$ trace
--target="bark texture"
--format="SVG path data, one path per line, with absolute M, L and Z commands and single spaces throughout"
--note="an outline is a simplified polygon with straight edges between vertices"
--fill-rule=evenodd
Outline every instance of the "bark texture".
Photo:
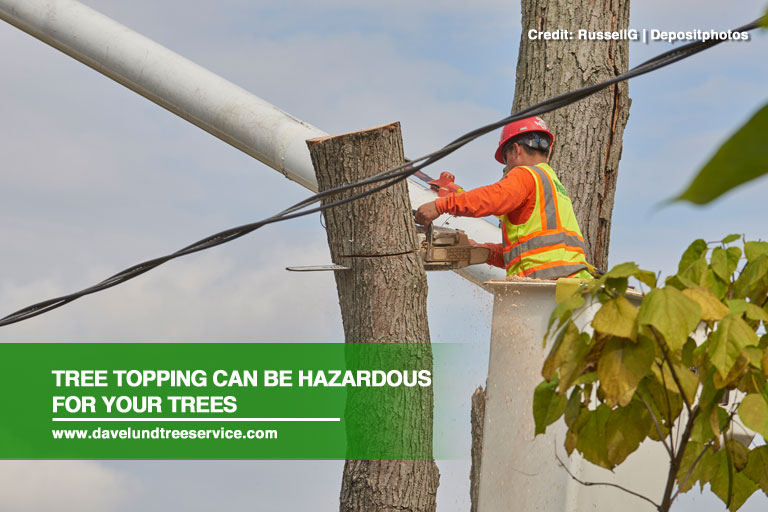
M 471 429 L 472 439 L 471 454 L 470 487 L 471 512 L 478 512 L 480 466 L 482 451 L 483 433 L 484 419 L 486 400 L 486 393 L 482 386 L 479 386 L 472 395 L 471 406 Z
M 592 32 L 618 31 L 629 28 L 630 0 L 522 0 L 522 34 L 518 59 L 513 112 L 550 97 L 606 80 L 627 70 L 629 46 L 628 40 L 611 41 L 579 40 L 577 30 L 582 29 Z M 630 103 L 627 82 L 622 82 L 578 102 L 543 116 L 556 138 L 551 164 L 569 192 L 587 247 L 587 260 L 604 270 L 607 264 L 613 204 L 624 129 L 628 119 Z M 542 31 L 569 30 L 572 40 L 530 40 L 528 34 L 531 29 Z
M 422 261 L 416 252 L 418 243 L 405 181 L 369 196 L 325 211 L 328 241 L 333 262 L 352 268 L 347 271 L 336 271 L 335 275 L 345 334 L 346 343 L 430 342 L 426 309 L 427 283 Z M 404 461 L 370 461 L 348 460 L 343 471 L 340 505 L 341 512 L 418 512 L 435 510 L 439 473 L 434 460 Z M 357 181 L 404 162 L 400 124 L 394 123 L 359 132 L 307 141 L 321 191 Z M 415 437 L 405 441 L 426 447 L 431 456 L 433 401 L 431 388 L 420 394 L 418 400 L 402 404 L 416 413 L 409 416 L 419 418 L 420 425 L 406 430 L 416 433 Z M 329 202 L 358 193 L 361 188 L 332 197 Z M 392 411 L 392 415 L 400 415 L 401 411 Z

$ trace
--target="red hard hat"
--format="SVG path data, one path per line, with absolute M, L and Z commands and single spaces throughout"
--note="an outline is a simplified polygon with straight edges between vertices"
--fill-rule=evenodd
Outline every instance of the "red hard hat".
M 537 116 L 532 117 L 510 123 L 505 126 L 502 131 L 498 147 L 495 154 L 495 158 L 499 163 L 505 164 L 502 152 L 505 144 L 511 139 L 524 133 L 533 132 L 542 132 L 547 134 L 550 138 L 550 142 L 554 143 L 554 136 L 549 130 L 543 119 Z

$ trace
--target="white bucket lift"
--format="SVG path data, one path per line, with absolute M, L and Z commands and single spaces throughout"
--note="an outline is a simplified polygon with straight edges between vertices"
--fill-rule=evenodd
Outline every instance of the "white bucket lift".
M 667 479 L 668 455 L 661 443 L 647 440 L 618 467 L 610 471 L 585 461 L 575 450 L 570 458 L 563 447 L 567 430 L 562 418 L 548 427 L 546 433 L 534 438 L 533 391 L 542 380 L 541 370 L 549 348 L 542 347 L 548 321 L 555 304 L 556 282 L 527 279 L 516 281 L 488 281 L 484 286 L 494 294 L 494 303 L 480 473 L 478 508 L 480 512 L 534 511 L 547 512 L 616 512 L 643 512 L 655 510 L 652 505 L 615 487 L 605 486 L 585 486 L 575 481 L 557 461 L 555 453 L 575 476 L 583 481 L 615 484 L 660 503 Z M 756 434 L 742 425 L 736 417 L 729 435 L 748 446 Z M 594 303 L 574 319 L 579 329 L 591 331 L 591 320 L 601 305 Z M 633 304 L 640 305 L 642 293 L 630 290 L 626 295 Z M 740 392 L 730 392 L 731 407 L 745 396 Z M 700 328 L 693 336 L 698 342 L 704 339 L 704 331 Z M 680 419 L 685 420 L 686 414 L 684 410 Z
M 557 461 L 555 452 L 577 478 L 587 481 L 615 483 L 660 503 L 666 480 L 667 453 L 660 443 L 646 441 L 613 472 L 597 467 L 586 461 L 576 452 L 569 458 L 563 448 L 567 428 L 562 419 L 547 428 L 547 433 L 534 438 L 533 391 L 542 380 L 541 370 L 548 351 L 542 347 L 549 317 L 554 307 L 556 281 L 527 280 L 523 281 L 490 281 L 484 286 L 494 294 L 494 304 L 480 474 L 478 508 L 480 512 L 532 511 L 547 512 L 616 512 L 644 512 L 654 510 L 649 503 L 615 488 L 604 486 L 585 487 L 573 480 Z M 587 307 L 576 323 L 581 328 L 589 324 L 600 304 Z M 642 297 L 637 292 L 633 298 L 638 305 Z

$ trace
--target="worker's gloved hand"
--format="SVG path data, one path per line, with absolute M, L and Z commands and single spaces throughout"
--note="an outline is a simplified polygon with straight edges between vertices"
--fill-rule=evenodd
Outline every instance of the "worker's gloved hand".
M 415 214 L 415 221 L 419 224 L 426 226 L 429 226 L 433 220 L 439 216 L 434 200 L 433 202 L 427 203 L 419 207 Z

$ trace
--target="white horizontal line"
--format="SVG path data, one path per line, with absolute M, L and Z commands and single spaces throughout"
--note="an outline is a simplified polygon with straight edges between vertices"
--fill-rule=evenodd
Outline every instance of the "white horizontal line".
M 59 418 L 55 417 L 51 421 L 58 422 L 339 422 L 341 418 L 334 418 L 330 417 L 326 418 L 213 418 L 209 417 L 201 418 L 118 418 L 114 417 L 106 418 Z

